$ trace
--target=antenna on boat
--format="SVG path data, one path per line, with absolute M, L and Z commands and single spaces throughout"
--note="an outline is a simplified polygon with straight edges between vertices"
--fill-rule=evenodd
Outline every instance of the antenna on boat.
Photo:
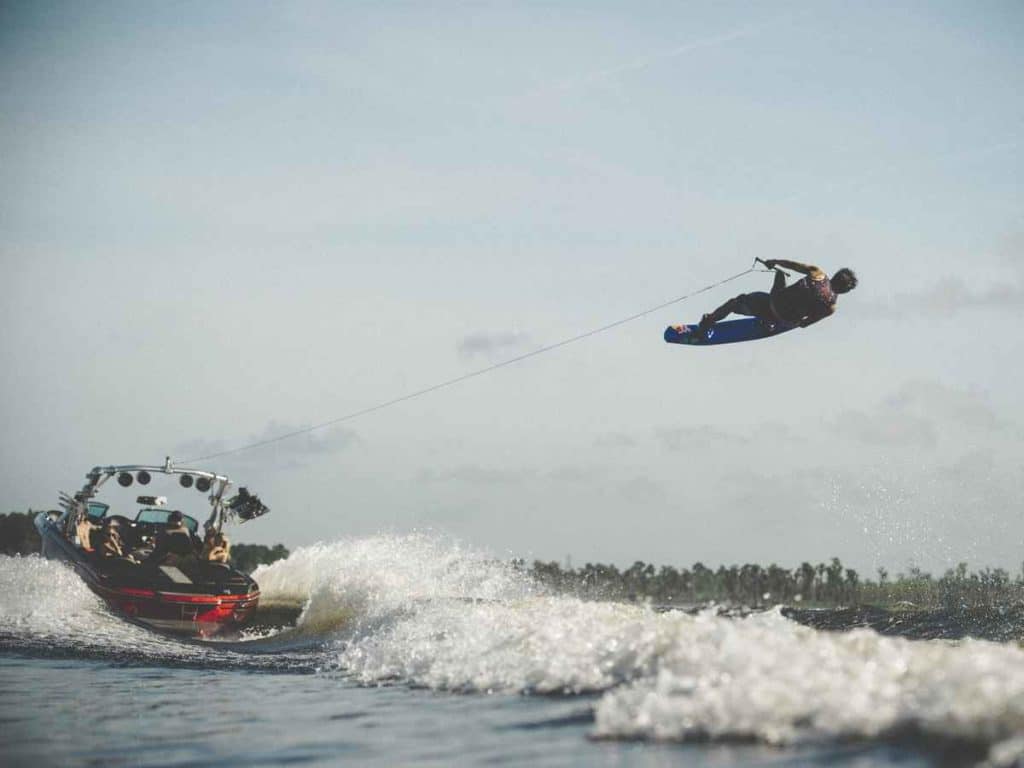
M 173 473 L 173 466 L 171 458 L 168 456 L 165 457 L 164 472 L 167 473 Z

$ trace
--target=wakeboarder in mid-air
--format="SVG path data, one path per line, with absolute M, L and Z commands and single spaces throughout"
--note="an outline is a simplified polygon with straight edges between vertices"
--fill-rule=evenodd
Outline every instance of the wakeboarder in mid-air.
M 838 294 L 848 293 L 857 286 L 857 278 L 854 272 L 848 268 L 840 268 L 831 278 L 819 267 L 793 261 L 772 259 L 761 262 L 768 268 L 776 270 L 773 286 L 770 292 L 752 292 L 736 296 L 710 313 L 704 315 L 696 329 L 696 334 L 703 337 L 712 329 L 715 324 L 733 313 L 756 318 L 768 324 L 784 324 L 791 327 L 806 327 L 835 313 Z M 786 276 L 779 267 L 802 273 L 804 277 L 790 285 L 786 284 Z
M 831 278 L 820 267 L 787 260 L 754 260 L 777 272 L 770 292 L 753 292 L 738 295 L 708 314 L 703 315 L 699 323 L 672 325 L 664 331 L 664 339 L 667 343 L 702 347 L 743 342 L 772 337 L 800 327 L 806 327 L 835 313 L 838 294 L 848 293 L 857 286 L 857 276 L 848 268 L 840 268 Z M 789 285 L 785 282 L 787 275 L 782 268 L 801 273 L 804 277 Z M 723 321 L 731 314 L 745 315 L 742 319 Z

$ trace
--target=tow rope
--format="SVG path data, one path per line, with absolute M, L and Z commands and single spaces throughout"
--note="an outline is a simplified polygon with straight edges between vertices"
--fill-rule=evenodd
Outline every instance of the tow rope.
M 358 418 L 432 393 L 575 343 L 611 330 L 736 280 L 756 271 L 772 271 L 756 267 L 760 259 L 755 259 L 753 266 L 741 272 L 696 290 L 661 303 L 620 319 L 505 360 L 373 405 L 311 426 L 295 430 L 273 437 L 226 450 L 188 459 L 186 463 L 200 462 L 231 455 L 277 443 Z

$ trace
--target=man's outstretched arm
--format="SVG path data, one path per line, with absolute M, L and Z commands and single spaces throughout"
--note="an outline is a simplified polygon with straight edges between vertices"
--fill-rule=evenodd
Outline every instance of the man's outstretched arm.
M 763 262 L 770 270 L 777 266 L 795 271 L 807 275 L 815 275 L 819 273 L 824 274 L 822 270 L 816 266 L 788 260 L 782 260 L 770 259 Z

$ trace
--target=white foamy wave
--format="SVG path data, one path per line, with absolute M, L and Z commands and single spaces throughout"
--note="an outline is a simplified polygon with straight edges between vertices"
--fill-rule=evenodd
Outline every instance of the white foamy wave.
M 265 600 L 288 600 L 305 595 L 306 605 L 298 625 L 334 632 L 341 649 L 325 666 L 341 670 L 365 683 L 394 680 L 446 689 L 566 691 L 601 690 L 651 669 L 656 643 L 626 643 L 627 638 L 646 638 L 644 623 L 652 616 L 646 609 L 609 603 L 587 603 L 572 598 L 547 596 L 530 577 L 512 566 L 446 538 L 421 534 L 345 540 L 298 549 L 288 558 L 254 572 Z
M 340 541 L 299 548 L 286 559 L 257 569 L 253 575 L 261 587 L 262 600 L 273 602 L 302 601 L 305 605 L 299 620 L 300 627 L 328 630 L 333 627 L 364 628 L 375 626 L 392 615 L 437 601 L 507 600 L 519 598 L 534 591 L 531 581 L 506 564 L 447 539 L 423 534 L 403 536 L 378 536 Z
M 126 621 L 110 612 L 102 601 L 68 565 L 36 556 L 22 557 L 0 556 L 0 635 L 9 647 L 37 653 L 66 653 L 125 658 L 129 655 L 157 660 L 178 660 L 194 657 L 201 652 Z
M 21 557 L 0 556 L 0 629 L 9 633 L 63 632 L 71 625 L 94 622 L 104 613 L 101 601 L 71 569 L 60 563 L 43 559 L 37 556 Z
M 391 624 L 350 642 L 338 656 L 337 664 L 365 683 L 397 679 L 431 687 L 451 690 L 492 691 L 578 692 L 601 690 L 653 670 L 659 651 L 659 640 L 651 635 L 648 612 L 635 607 L 608 603 L 587 603 L 567 597 L 532 597 L 519 600 L 463 605 L 448 603 L 429 604 Z
M 459 691 L 604 692 L 595 709 L 595 737 L 662 740 L 739 739 L 784 744 L 857 738 L 872 739 L 909 731 L 1009 749 L 1012 737 L 1024 734 L 1024 652 L 1017 647 L 970 640 L 957 644 L 886 638 L 868 630 L 831 634 L 800 626 L 775 611 L 735 620 L 714 614 L 659 613 L 645 606 L 594 602 L 549 595 L 512 567 L 437 537 L 376 537 L 308 547 L 257 573 L 267 596 L 306 594 L 302 623 L 339 628 L 320 668 L 335 669 L 365 684 L 396 682 Z
M 464 606 L 433 604 L 350 641 L 339 653 L 336 664 L 365 684 L 398 681 L 450 691 L 605 692 L 596 707 L 594 735 L 601 738 L 685 741 L 693 739 L 755 740 L 776 745 L 847 739 L 873 739 L 906 733 L 993 745 L 1024 732 L 1024 653 L 1017 647 L 970 640 L 959 645 L 885 638 L 869 630 L 827 634 L 796 624 L 773 612 L 738 620 L 710 614 L 657 613 L 642 607 L 551 597 Z
M 597 707 L 595 734 L 600 737 L 681 740 L 696 738 L 753 738 L 772 744 L 787 744 L 843 738 L 874 738 L 908 728 L 936 736 L 991 744 L 1024 731 L 1024 653 L 1019 648 L 971 640 L 955 646 L 944 642 L 917 642 L 883 637 L 869 630 L 827 634 L 794 624 L 774 612 L 738 621 L 704 616 L 688 622 L 682 617 L 664 617 L 674 637 L 666 644 L 654 674 L 606 693 Z

